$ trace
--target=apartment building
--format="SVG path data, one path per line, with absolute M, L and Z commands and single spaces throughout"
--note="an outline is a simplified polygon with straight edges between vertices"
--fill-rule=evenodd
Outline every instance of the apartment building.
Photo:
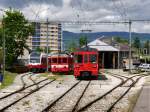
M 46 51 L 47 47 L 48 44 L 48 48 L 50 52 L 58 52 L 62 50 L 62 28 L 60 23 L 54 22 L 45 23 L 43 22 L 35 22 L 33 23 L 35 27 L 35 31 L 33 35 L 29 37 L 28 41 L 27 39 L 27 44 L 29 47 L 29 48 L 33 50 L 33 51 L 38 49 L 39 48 L 43 50 L 44 51 Z

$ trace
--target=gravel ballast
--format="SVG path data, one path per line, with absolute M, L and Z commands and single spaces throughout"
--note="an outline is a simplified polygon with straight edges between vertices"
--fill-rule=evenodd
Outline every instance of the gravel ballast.
M 64 76 L 63 78 L 59 79 L 44 87 L 36 92 L 21 100 L 14 105 L 10 107 L 5 111 L 7 112 L 40 112 L 49 105 L 56 99 L 65 92 L 73 85 L 79 81 L 74 78 L 74 76 Z M 107 76 L 107 80 L 92 80 L 90 84 L 82 98 L 79 103 L 78 108 L 84 107 L 85 105 L 104 94 L 117 85 L 121 82 L 121 80 L 117 78 L 112 76 L 107 74 L 103 74 Z M 89 81 L 82 81 L 80 85 L 72 89 L 69 94 L 65 95 L 59 102 L 57 102 L 55 106 L 48 111 L 53 112 L 59 112 L 61 111 L 66 112 L 70 110 L 74 105 L 81 94 L 83 92 L 84 88 L 88 82 Z M 98 101 L 85 110 L 85 111 L 89 112 L 93 111 L 94 112 L 105 112 L 114 101 L 128 89 L 128 86 L 133 82 L 129 79 L 128 83 L 118 88 L 106 97 L 103 99 Z M 142 78 L 129 92 L 123 99 L 119 101 L 113 110 L 115 112 L 122 112 L 122 111 L 126 112 L 130 108 L 130 104 L 133 103 L 132 96 L 136 96 L 141 89 L 141 88 L 145 81 L 145 78 Z M 1 90 L 0 93 L 0 97 L 4 96 L 9 93 L 14 91 L 17 90 L 23 86 L 21 81 L 20 78 L 23 74 L 17 76 L 13 84 L 7 88 Z M 26 90 L 16 94 L 12 96 L 8 99 L 0 100 L 0 108 L 4 107 L 13 101 L 27 94 L 32 90 L 37 88 L 37 85 Z M 32 79 L 36 82 L 43 80 L 46 77 L 39 77 L 40 74 L 33 74 Z M 25 85 L 28 86 L 34 83 L 29 77 L 30 75 L 26 76 L 25 76 L 24 80 L 27 84 Z M 51 79 L 39 84 L 39 87 L 43 85 L 53 79 Z M 124 76 L 130 77 L 132 77 L 127 74 L 123 73 Z M 126 106 L 126 110 L 124 110 L 125 105 Z

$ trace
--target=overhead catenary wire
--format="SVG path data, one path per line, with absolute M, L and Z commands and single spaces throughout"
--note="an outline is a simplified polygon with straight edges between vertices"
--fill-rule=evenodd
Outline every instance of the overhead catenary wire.
M 10 0 L 10 3 L 13 5 L 9 6 L 9 8 L 13 8 L 18 9 L 14 6 L 16 6 L 14 1 L 12 0 Z
M 29 8 L 30 6 L 31 4 L 31 8 L 30 8 L 32 13 L 35 15 L 36 15 L 36 13 L 33 8 L 33 4 L 31 3 L 30 2 L 32 2 L 28 0 L 24 0 L 24 2 Z M 34 21 L 34 17 L 33 15 L 33 19 Z M 30 5 L 28 4 L 30 3 Z
M 71 2 L 70 4 L 72 9 L 74 13 L 76 19 L 78 20 L 80 15 L 79 14 L 75 9 L 75 8 L 72 4 Z
M 124 17 L 126 17 L 123 19 L 127 20 L 127 11 L 126 13 L 127 9 L 125 6 L 124 2 L 121 0 L 119 0 L 122 8 L 123 8 Z
M 80 0 L 76 0 L 77 3 L 81 12 L 83 13 L 81 13 L 82 15 L 83 16 L 79 15 L 78 18 L 82 20 L 83 18 L 83 20 L 87 20 L 87 16 L 86 16 L 84 8 L 83 1 L 81 2 Z M 86 27 L 86 23 L 81 26 L 81 27 L 84 26 Z M 82 28 L 81 31 L 83 30 Z M 86 18 L 85 19 L 85 17 L 86 17 Z
M 80 20 L 80 13 L 78 9 L 77 11 L 77 7 L 78 6 L 74 7 L 71 1 L 70 5 L 73 11 L 75 16 L 75 20 L 79 22 Z M 66 24 L 63 24 L 63 26 L 66 26 Z
M 115 3 L 118 1 L 114 0 L 110 0 L 112 1 L 112 4 L 120 16 L 123 21 L 125 17 L 124 18 L 124 13 L 121 13 L 123 12 L 119 9 L 117 4 Z
M 76 0 L 78 5 L 79 5 L 80 9 L 80 10 L 82 13 L 82 16 L 84 14 L 83 11 L 84 12 L 82 8 L 81 1 L 80 0 Z M 82 19 L 81 16 L 81 15 L 79 15 L 80 19 Z M 84 16 L 85 18 L 85 15 Z
M 39 15 L 41 9 L 41 5 L 43 4 L 40 4 L 35 16 L 35 20 L 33 21 L 36 21 L 39 16 Z M 40 1 L 42 0 L 38 0 Z
M 92 31 L 89 26 L 91 26 L 90 22 L 89 24 L 85 24 L 85 31 L 84 29 L 80 31 L 84 32 L 83 31 L 90 33 L 88 32 L 92 32 Z M 85 17 L 88 17 L 88 15 L 86 15 L 86 10 L 88 12 L 89 9 L 88 4 L 89 3 L 85 3 L 84 11 L 85 13 Z M 90 21 L 90 18 L 86 18 L 87 21 Z M 88 14 L 88 13 L 87 12 L 87 14 Z M 92 21 L 92 20 L 91 19 L 91 21 Z M 89 27 L 89 28 L 88 29 L 88 27 Z

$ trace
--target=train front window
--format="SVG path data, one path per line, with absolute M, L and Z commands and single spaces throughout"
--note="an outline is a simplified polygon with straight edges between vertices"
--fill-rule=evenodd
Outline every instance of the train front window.
M 40 53 L 36 52 L 34 52 L 30 54 L 31 59 L 32 57 L 37 58 L 41 57 L 40 56 Z
M 74 59 L 75 63 L 82 63 L 83 61 L 83 56 L 81 55 L 75 55 L 75 61 Z
M 40 63 L 40 53 L 36 52 L 32 52 L 30 55 L 30 63 Z
M 30 58 L 30 63 L 40 63 L 40 58 Z
M 97 55 L 95 54 L 90 54 L 89 61 L 92 63 L 96 63 L 97 61 Z

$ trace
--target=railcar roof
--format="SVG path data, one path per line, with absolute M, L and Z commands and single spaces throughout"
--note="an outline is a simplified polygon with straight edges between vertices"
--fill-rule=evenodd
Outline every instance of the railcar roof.
M 54 54 L 50 54 L 47 56 L 54 57 L 67 57 L 71 56 L 65 53 L 52 53 Z

